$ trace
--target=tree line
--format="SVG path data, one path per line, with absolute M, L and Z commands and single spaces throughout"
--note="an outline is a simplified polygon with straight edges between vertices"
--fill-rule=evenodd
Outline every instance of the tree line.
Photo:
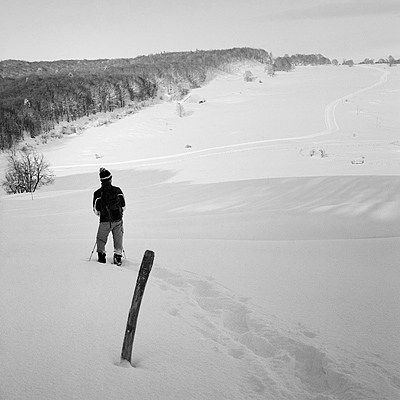
M 302 66 L 311 65 L 315 66 L 320 65 L 330 65 L 328 64 L 337 65 L 346 65 L 351 67 L 356 64 L 352 59 L 348 60 L 344 59 L 341 63 L 336 59 L 331 60 L 327 58 L 320 54 L 298 54 L 289 56 L 287 53 L 285 56 L 276 58 L 273 63 L 274 69 L 276 71 L 288 71 L 292 69 L 296 66 Z M 377 60 L 366 58 L 358 64 L 388 64 L 389 66 L 393 66 L 400 63 L 400 59 L 396 59 L 391 55 L 387 58 L 381 58 Z
M 320 54 L 297 54 L 289 56 L 290 55 L 286 54 L 282 57 L 277 57 L 273 62 L 273 71 L 289 71 L 298 66 L 303 66 L 310 65 L 314 66 L 331 64 L 331 60 L 328 58 Z
M 381 58 L 375 61 L 374 59 L 365 58 L 360 64 L 387 64 L 390 66 L 392 66 L 396 64 L 400 64 L 400 59 L 397 59 L 397 60 L 391 55 L 387 58 Z
M 161 97 L 179 100 L 194 88 L 200 87 L 220 71 L 229 72 L 232 65 L 238 62 L 251 61 L 262 63 L 272 74 L 276 71 L 288 71 L 299 65 L 315 65 L 338 64 L 337 60 L 330 60 L 320 54 L 299 54 L 274 58 L 272 54 L 262 49 L 244 48 L 234 48 L 223 50 L 200 50 L 184 52 L 166 52 L 127 59 L 69 60 L 30 62 L 14 60 L 0 61 L 0 150 L 11 148 L 26 135 L 33 137 L 50 132 L 58 124 L 64 121 L 69 122 L 88 116 L 121 108 L 132 107 L 140 102 Z M 397 61 L 389 57 L 388 63 Z
M 244 61 L 256 61 L 265 64 L 270 58 L 268 52 L 262 49 L 242 48 L 233 49 L 168 53 L 162 53 L 129 59 L 38 62 L 33 63 L 10 60 L 0 63 L 0 150 L 8 149 L 23 138 L 25 134 L 35 137 L 43 133 L 47 133 L 62 121 L 70 122 L 82 117 L 126 107 L 162 95 L 179 99 L 186 95 L 193 88 L 200 87 L 218 71 L 228 71 L 232 64 Z

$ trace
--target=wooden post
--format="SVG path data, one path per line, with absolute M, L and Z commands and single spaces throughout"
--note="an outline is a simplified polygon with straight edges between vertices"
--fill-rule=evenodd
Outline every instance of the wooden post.
M 155 254 L 150 250 L 146 250 L 139 271 L 133 297 L 131 306 L 128 317 L 124 340 L 121 355 L 121 361 L 126 359 L 131 365 L 131 360 L 133 344 L 139 311 L 145 288 L 153 263 Z

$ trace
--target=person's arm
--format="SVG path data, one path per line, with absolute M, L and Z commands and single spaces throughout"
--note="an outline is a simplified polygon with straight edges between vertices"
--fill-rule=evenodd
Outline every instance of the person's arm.
M 125 197 L 121 189 L 120 189 L 118 194 L 120 198 L 121 206 L 123 211 L 125 211 L 126 207 Z
M 93 212 L 96 214 L 94 215 L 100 216 L 100 208 L 99 199 L 100 201 L 101 197 L 98 192 L 95 192 L 93 196 L 93 202 L 92 206 L 93 208 Z

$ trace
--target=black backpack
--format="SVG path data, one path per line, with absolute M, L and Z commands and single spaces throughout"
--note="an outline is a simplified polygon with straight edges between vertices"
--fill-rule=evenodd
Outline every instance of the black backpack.
M 101 204 L 102 214 L 108 216 L 110 222 L 118 221 L 122 219 L 122 215 L 123 211 L 121 205 L 120 197 L 118 193 L 113 189 L 105 191 L 102 191 L 101 198 Z

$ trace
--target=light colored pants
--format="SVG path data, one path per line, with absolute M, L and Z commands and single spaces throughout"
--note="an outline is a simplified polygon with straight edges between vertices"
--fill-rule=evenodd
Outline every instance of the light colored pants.
M 97 236 L 97 252 L 105 253 L 105 248 L 109 234 L 112 231 L 114 246 L 114 253 L 122 256 L 123 248 L 123 225 L 122 220 L 119 221 L 111 222 L 101 222 L 98 229 Z

